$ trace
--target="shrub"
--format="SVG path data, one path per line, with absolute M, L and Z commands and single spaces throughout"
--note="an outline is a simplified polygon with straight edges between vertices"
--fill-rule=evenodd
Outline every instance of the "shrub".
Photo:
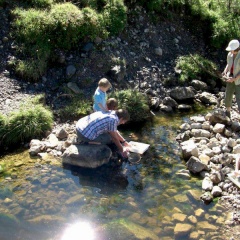
M 27 141 L 32 138 L 41 137 L 47 131 L 51 129 L 53 122 L 53 116 L 51 111 L 39 104 L 34 106 L 27 103 L 21 107 L 19 111 L 11 113 L 7 122 L 4 136 L 3 137 L 3 144 L 9 146 L 14 145 L 23 141 Z
M 31 9 L 27 10 L 19 9 L 21 8 L 16 8 L 13 12 L 14 17 L 15 15 L 15 21 L 12 23 L 15 28 L 16 37 L 28 47 L 30 47 L 28 45 L 32 46 L 32 44 L 38 44 L 41 42 L 46 42 L 46 39 L 49 39 L 48 32 L 48 23 L 50 20 L 48 14 L 46 14 L 46 12 L 39 10 Z
M 216 64 L 205 58 L 197 54 L 193 55 L 188 55 L 179 57 L 176 61 L 176 68 L 181 70 L 180 75 L 180 81 L 183 82 L 194 79 L 195 78 L 202 78 L 205 82 L 209 77 L 213 78 L 213 77 L 217 78 L 218 77 L 216 73 L 217 68 Z
M 81 38 L 87 37 L 92 40 L 94 40 L 97 36 L 100 37 L 105 38 L 109 35 L 108 34 L 105 28 L 104 23 L 101 18 L 101 15 L 98 15 L 96 11 L 92 9 L 87 7 L 82 9 L 83 19 L 83 23 L 80 27 L 80 33 Z
M 120 32 L 125 28 L 127 21 L 127 9 L 125 5 L 123 0 L 112 0 L 108 2 L 108 3 L 105 7 L 103 13 L 103 20 L 104 18 L 105 25 L 109 33 L 112 35 L 118 34 Z
M 112 93 L 109 97 L 113 97 L 117 99 L 118 101 L 118 108 L 128 109 L 130 116 L 132 122 L 136 122 L 143 121 L 150 117 L 150 111 L 148 103 L 147 97 L 141 93 L 137 91 L 128 89 L 129 90 L 123 90 Z
M 78 7 L 77 7 L 71 3 L 62 3 L 60 4 L 56 4 L 54 5 L 49 13 L 50 19 L 48 28 L 49 28 L 50 35 L 50 39 L 51 43 L 53 46 L 65 49 L 69 49 L 77 43 L 80 39 L 82 37 L 81 32 L 81 27 L 84 23 L 83 14 Z

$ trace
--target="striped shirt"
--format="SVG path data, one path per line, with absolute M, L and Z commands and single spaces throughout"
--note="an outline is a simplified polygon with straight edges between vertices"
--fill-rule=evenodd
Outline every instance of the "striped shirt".
M 100 135 L 109 131 L 117 131 L 117 126 L 119 122 L 119 119 L 115 112 L 115 111 L 104 113 L 100 111 L 91 114 L 82 118 L 77 122 L 76 126 L 76 130 L 80 132 L 83 136 L 91 140 L 95 139 Z

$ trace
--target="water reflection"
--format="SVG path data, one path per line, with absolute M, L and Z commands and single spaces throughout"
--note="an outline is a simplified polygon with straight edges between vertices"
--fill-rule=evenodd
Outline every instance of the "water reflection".
M 90 223 L 86 222 L 78 222 L 71 225 L 65 230 L 63 235 L 61 239 L 62 240 L 92 240 L 96 239 L 95 236 L 94 230 L 91 225 Z
M 119 192 L 125 190 L 128 184 L 127 175 L 123 173 L 122 169 L 122 165 L 120 166 L 113 166 L 109 165 L 105 165 L 97 168 L 98 169 L 87 169 L 69 165 L 63 165 L 64 169 L 67 169 L 71 171 L 72 175 L 76 176 L 79 178 L 79 182 L 80 186 L 93 187 L 98 192 L 101 194 L 107 194 L 107 195 Z

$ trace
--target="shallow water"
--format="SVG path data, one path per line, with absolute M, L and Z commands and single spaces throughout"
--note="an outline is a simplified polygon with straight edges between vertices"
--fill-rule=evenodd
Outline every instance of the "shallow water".
M 175 140 L 178 127 L 182 122 L 187 121 L 189 116 L 155 116 L 154 122 L 150 122 L 134 131 L 122 130 L 124 136 L 131 136 L 131 140 L 152 144 L 149 150 L 143 155 L 140 164 L 134 165 L 124 162 L 117 167 L 110 164 L 94 170 L 90 170 L 62 165 L 60 159 L 50 159 L 44 160 L 29 157 L 28 150 L 0 158 L 0 163 L 7 171 L 0 175 L 0 240 L 11 239 L 57 240 L 76 239 L 86 240 L 157 239 L 165 240 L 176 239 L 221 239 L 218 232 L 224 221 L 223 207 L 215 203 L 204 205 L 199 199 L 201 192 L 201 180 L 195 176 L 187 179 L 177 174 L 178 170 L 185 169 L 185 163 L 181 158 L 178 144 Z M 176 233 L 178 227 L 185 230 L 181 233 Z

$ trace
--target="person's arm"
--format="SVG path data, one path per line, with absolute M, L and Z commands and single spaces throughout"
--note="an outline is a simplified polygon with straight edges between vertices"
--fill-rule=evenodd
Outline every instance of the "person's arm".
M 130 147 L 130 145 L 126 140 L 126 139 L 122 137 L 122 136 L 119 132 L 118 130 L 117 132 L 119 141 L 126 147 Z
M 228 80 L 230 82 L 234 82 L 240 79 L 240 74 L 239 74 L 235 77 L 233 77 Z
M 113 141 L 119 150 L 123 157 L 127 157 L 127 153 L 126 149 L 125 152 L 121 143 L 121 139 L 122 140 L 124 141 L 123 137 L 120 135 L 118 131 L 109 131 L 110 136 L 111 136 Z
M 223 72 L 222 71 L 222 76 L 225 76 L 227 74 L 228 70 L 228 64 L 227 64 Z

